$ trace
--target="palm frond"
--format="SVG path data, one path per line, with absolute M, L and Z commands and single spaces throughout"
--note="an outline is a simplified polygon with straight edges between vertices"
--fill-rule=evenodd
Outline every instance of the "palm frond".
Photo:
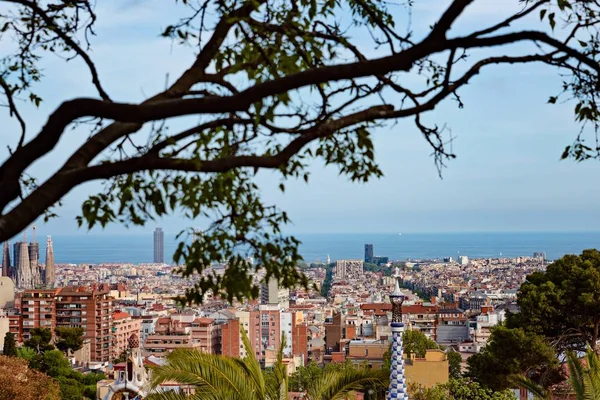
M 255 398 L 261 399 L 265 399 L 267 394 L 264 376 L 260 364 L 255 356 L 255 352 L 245 331 L 241 326 L 240 328 L 241 338 L 247 355 L 237 363 L 246 371 L 247 379 L 251 380 L 256 389 Z
M 308 398 L 312 400 L 340 400 L 344 399 L 353 392 L 364 391 L 370 389 L 381 389 L 387 387 L 389 382 L 389 378 L 388 373 L 384 370 L 345 368 L 341 370 L 325 372 L 323 376 L 311 384 L 307 391 Z
M 577 399 L 585 399 L 585 371 L 583 366 L 581 362 L 575 353 L 571 351 L 567 353 L 567 363 L 569 371 L 569 382 L 572 388 L 575 392 Z
M 513 376 L 509 377 L 509 381 L 519 387 L 527 390 L 534 395 L 535 398 L 541 400 L 548 400 L 552 399 L 551 393 L 546 390 L 541 386 L 534 382 L 530 379 L 524 376 L 518 375 Z
M 156 389 L 161 384 L 167 382 L 175 382 L 194 386 L 197 394 L 204 394 L 217 393 L 221 394 L 229 393 L 229 399 L 252 399 L 251 394 L 257 391 L 244 368 L 241 368 L 237 360 L 231 357 L 213 355 L 202 353 L 196 350 L 178 350 L 171 353 L 167 358 L 167 364 L 153 368 L 151 380 L 151 388 Z

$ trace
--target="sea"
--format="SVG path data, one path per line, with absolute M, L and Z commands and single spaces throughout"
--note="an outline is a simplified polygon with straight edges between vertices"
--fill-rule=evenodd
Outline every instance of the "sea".
M 293 235 L 301 241 L 300 252 L 306 262 L 326 261 L 329 256 L 332 261 L 340 259 L 362 259 L 364 255 L 364 244 L 373 244 L 375 256 L 387 256 L 391 260 L 409 260 L 438 259 L 463 255 L 473 258 L 488 258 L 530 256 L 535 252 L 545 252 L 548 260 L 556 259 L 566 254 L 579 254 L 583 249 L 600 248 L 600 232 L 585 232 L 475 233 L 395 233 L 365 234 L 344 233 L 328 234 L 299 234 Z M 135 263 L 133 264 L 153 262 L 153 234 L 151 230 L 147 235 L 131 234 L 108 235 L 102 234 L 57 235 L 52 236 L 56 263 L 64 264 Z M 165 261 L 170 262 L 177 244 L 176 235 L 165 234 Z M 42 242 L 40 252 L 44 254 L 44 246 Z

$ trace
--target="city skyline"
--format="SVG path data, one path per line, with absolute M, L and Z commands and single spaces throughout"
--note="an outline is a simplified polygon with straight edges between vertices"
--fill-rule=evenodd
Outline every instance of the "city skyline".
M 574 231 L 595 229 L 595 223 L 600 217 L 596 204 L 600 196 L 600 188 L 586 183 L 598 176 L 600 165 L 594 162 L 578 163 L 559 160 L 562 151 L 572 140 L 579 129 L 573 121 L 573 104 L 547 105 L 547 98 L 560 88 L 561 79 L 553 69 L 536 66 L 517 66 L 487 70 L 461 93 L 465 106 L 460 112 L 452 101 L 442 104 L 426 118 L 451 127 L 454 138 L 452 149 L 457 155 L 443 172 L 443 179 L 439 179 L 427 144 L 410 121 L 401 121 L 397 125 L 377 130 L 374 136 L 375 152 L 385 177 L 365 184 L 355 184 L 339 178 L 337 169 L 312 164 L 309 185 L 301 181 L 287 181 L 285 195 L 278 191 L 279 178 L 269 172 L 259 172 L 257 180 L 265 201 L 286 210 L 292 221 L 288 231 L 307 233 L 350 231 L 354 232 L 417 231 L 437 232 L 458 231 Z M 97 36 L 94 40 L 98 69 L 118 98 L 134 101 L 163 85 L 165 73 L 181 71 L 188 64 L 189 53 L 165 40 L 155 38 L 171 9 L 154 0 L 141 3 L 106 2 L 98 5 Z M 56 79 L 40 82 L 39 93 L 44 99 L 38 111 L 24 104 L 24 109 L 31 112 L 30 133 L 45 122 L 45 116 L 65 97 L 83 92 L 93 94 L 89 79 L 77 63 L 64 63 L 61 59 L 48 57 L 44 72 Z M 73 190 L 56 211 L 60 218 L 52 220 L 45 226 L 40 220 L 37 225 L 56 234 L 80 234 L 75 218 L 88 195 L 100 189 L 100 184 L 91 183 Z M 467 9 L 456 29 L 466 30 L 499 18 L 478 4 Z M 444 1 L 433 1 L 426 4 L 415 3 L 413 19 L 425 22 L 417 29 L 425 29 L 444 7 Z M 186 226 L 207 226 L 206 220 L 190 221 L 176 215 L 157 220 L 166 232 L 175 232 Z M 46 157 L 33 167 L 32 173 L 43 180 L 58 162 L 59 154 Z M 497 13 L 508 13 L 518 8 L 518 2 L 494 0 Z M 67 151 L 76 144 L 74 138 L 84 133 L 77 129 L 58 145 L 58 151 Z M 133 64 L 115 62 L 124 53 L 146 65 L 142 71 Z M 107 233 L 127 232 L 125 227 L 109 223 Z M 16 123 L 2 113 L 0 121 L 12 127 Z M 141 31 L 131 36 L 131 22 Z M 6 138 L 0 138 L 0 150 L 5 151 Z M 135 227 L 130 232 L 143 232 L 143 228 Z M 128 42 L 119 41 L 124 36 L 132 37 Z

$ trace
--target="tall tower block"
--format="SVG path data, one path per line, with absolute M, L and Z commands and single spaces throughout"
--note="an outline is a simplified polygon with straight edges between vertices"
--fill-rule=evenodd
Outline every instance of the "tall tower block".
M 47 236 L 47 240 L 46 245 L 45 268 L 44 283 L 50 287 L 54 287 L 55 283 L 55 271 L 54 258 L 53 245 L 51 236 Z
M 10 256 L 10 246 L 8 242 L 4 242 L 3 248 L 2 265 L 2 270 L 1 272 L 2 276 L 9 276 L 11 275 L 10 270 L 11 265 Z
M 164 233 L 162 228 L 156 228 L 154 232 L 154 237 L 153 246 L 154 254 L 153 263 L 164 263 Z

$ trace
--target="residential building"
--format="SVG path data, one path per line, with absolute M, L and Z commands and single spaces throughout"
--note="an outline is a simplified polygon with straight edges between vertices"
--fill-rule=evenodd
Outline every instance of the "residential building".
M 8 308 L 13 307 L 15 298 L 15 286 L 13 281 L 10 277 L 6 276 L 0 276 L 0 309 Z
M 347 358 L 355 365 L 360 366 L 365 365 L 369 368 L 379 369 L 382 368 L 384 361 L 384 353 L 390 349 L 390 342 L 387 340 L 361 339 L 350 340 L 348 347 L 348 353 Z
M 148 336 L 149 335 L 155 333 L 156 324 L 159 317 L 157 316 L 143 316 L 141 320 L 141 331 L 140 338 L 142 349 L 144 345 Z
M 424 358 L 418 358 L 411 356 L 405 360 L 405 373 L 407 382 L 415 384 L 422 387 L 431 387 L 440 384 L 448 383 L 449 377 L 449 366 L 446 354 L 441 350 L 435 349 L 433 350 L 427 350 Z
M 112 313 L 112 359 L 118 358 L 121 354 L 125 352 L 128 346 L 130 338 L 134 336 L 138 338 L 140 337 L 141 325 L 141 319 L 135 319 L 128 313 L 120 311 L 117 311 Z
M 108 290 L 98 290 L 81 287 L 79 288 L 65 288 L 61 289 L 56 298 L 56 326 L 80 327 L 84 329 L 84 337 L 90 340 L 91 350 L 91 361 L 110 361 L 113 353 L 111 349 L 112 345 L 111 331 L 112 325 L 112 300 L 108 295 Z
M 164 263 L 164 233 L 162 228 L 156 228 L 154 232 L 154 240 L 153 244 L 154 252 L 154 263 Z
M 191 332 L 194 342 L 199 343 L 199 348 L 203 353 L 216 354 L 220 354 L 221 342 L 221 337 L 219 325 L 215 324 L 214 320 L 209 318 L 196 318 L 191 325 Z
M 56 326 L 57 319 L 57 309 L 56 298 L 61 289 L 51 289 L 47 290 L 41 289 L 32 289 L 23 291 L 20 309 L 20 313 L 22 317 L 22 336 L 23 340 L 29 340 L 31 329 L 38 328 L 45 328 L 50 329 L 53 333 Z
M 236 318 L 228 321 L 220 325 L 221 333 L 221 349 L 220 354 L 228 356 L 236 357 L 240 357 L 240 351 L 243 346 L 240 335 L 240 320 Z
M 289 308 L 289 289 L 280 287 L 275 277 L 271 277 L 268 282 L 261 285 L 261 304 L 276 305 L 284 309 Z
M 334 278 L 336 279 L 357 278 L 363 275 L 364 260 L 337 260 L 334 273 Z

